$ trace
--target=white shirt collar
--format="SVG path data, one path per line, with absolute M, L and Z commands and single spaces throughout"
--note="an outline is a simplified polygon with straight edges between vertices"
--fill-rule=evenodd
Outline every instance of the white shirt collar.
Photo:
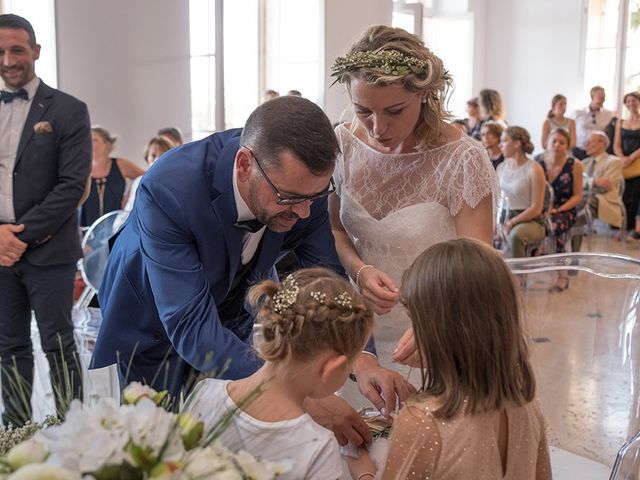
M 6 85 L 4 90 L 13 92 L 17 91 L 23 88 L 27 91 L 29 99 L 30 101 L 34 97 L 40 84 L 40 79 L 36 76 L 22 87 L 15 89 Z
M 234 160 L 233 173 L 233 180 L 234 198 L 238 216 L 237 221 L 251 220 L 256 218 L 240 194 L 238 186 L 236 165 Z

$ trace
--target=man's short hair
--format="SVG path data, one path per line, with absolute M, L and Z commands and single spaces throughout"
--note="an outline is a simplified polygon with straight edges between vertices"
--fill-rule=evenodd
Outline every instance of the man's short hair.
M 590 91 L 590 97 L 592 98 L 595 94 L 595 93 L 599 91 L 603 91 L 604 93 L 605 89 L 601 86 L 597 85 L 593 87 L 592 87 Z
M 32 46 L 36 45 L 36 38 L 34 30 L 30 22 L 26 19 L 20 16 L 13 14 L 4 14 L 0 16 L 0 28 L 6 28 L 21 29 L 25 30 L 28 34 L 31 45 Z
M 321 108 L 309 100 L 293 96 L 282 96 L 261 104 L 250 115 L 241 135 L 241 146 L 249 147 L 260 160 L 268 167 L 277 167 L 280 153 L 287 152 L 293 154 L 314 174 L 321 175 L 334 168 L 337 155 L 340 151 L 337 139 L 329 120 Z
M 591 135 L 596 135 L 602 138 L 605 142 L 605 149 L 609 147 L 610 141 L 610 140 L 607 134 L 603 131 L 597 130 L 593 130 L 591 133 Z

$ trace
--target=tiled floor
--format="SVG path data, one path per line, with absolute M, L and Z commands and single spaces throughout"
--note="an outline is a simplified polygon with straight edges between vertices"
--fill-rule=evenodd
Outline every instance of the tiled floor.
M 640 358 L 640 337 L 637 324 L 638 307 L 640 300 L 640 281 L 611 279 L 580 272 L 577 276 L 571 277 L 570 288 L 562 293 L 549 294 L 548 288 L 556 278 L 554 273 L 529 274 L 526 287 L 527 323 L 529 333 L 535 340 L 532 350 L 532 360 L 537 373 L 538 391 L 549 426 L 551 444 L 573 453 L 611 466 L 618 448 L 639 428 L 640 402 L 638 398 L 638 362 Z M 596 236 L 590 241 L 592 252 L 605 250 L 640 258 L 640 245 L 616 242 L 603 236 Z M 640 274 L 640 267 L 631 267 L 636 273 Z M 584 242 L 583 251 L 589 246 Z

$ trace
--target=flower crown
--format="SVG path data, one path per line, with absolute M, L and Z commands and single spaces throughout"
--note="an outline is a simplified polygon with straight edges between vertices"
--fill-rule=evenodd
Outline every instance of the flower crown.
M 333 72 L 331 76 L 336 77 L 335 83 L 343 80 L 345 74 L 363 69 L 366 69 L 381 75 L 387 75 L 400 76 L 407 75 L 412 73 L 416 75 L 427 75 L 428 66 L 427 62 L 414 57 L 407 56 L 396 50 L 378 50 L 376 51 L 361 51 L 350 53 L 336 59 L 332 67 Z

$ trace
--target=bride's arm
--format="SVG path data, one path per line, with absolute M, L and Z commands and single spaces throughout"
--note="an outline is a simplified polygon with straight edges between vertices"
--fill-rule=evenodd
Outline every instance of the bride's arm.
M 476 239 L 484 242 L 489 245 L 492 245 L 493 225 L 493 199 L 491 193 L 479 202 L 477 206 L 473 208 L 464 202 L 459 212 L 454 218 L 454 222 L 458 238 L 463 237 Z
M 374 311 L 379 314 L 388 313 L 398 300 L 398 288 L 390 277 L 385 273 L 376 269 L 375 265 L 369 266 L 361 259 L 340 220 L 340 197 L 333 193 L 329 198 L 329 214 L 333 233 L 339 258 L 348 275 L 357 282 L 364 296 L 371 304 Z

